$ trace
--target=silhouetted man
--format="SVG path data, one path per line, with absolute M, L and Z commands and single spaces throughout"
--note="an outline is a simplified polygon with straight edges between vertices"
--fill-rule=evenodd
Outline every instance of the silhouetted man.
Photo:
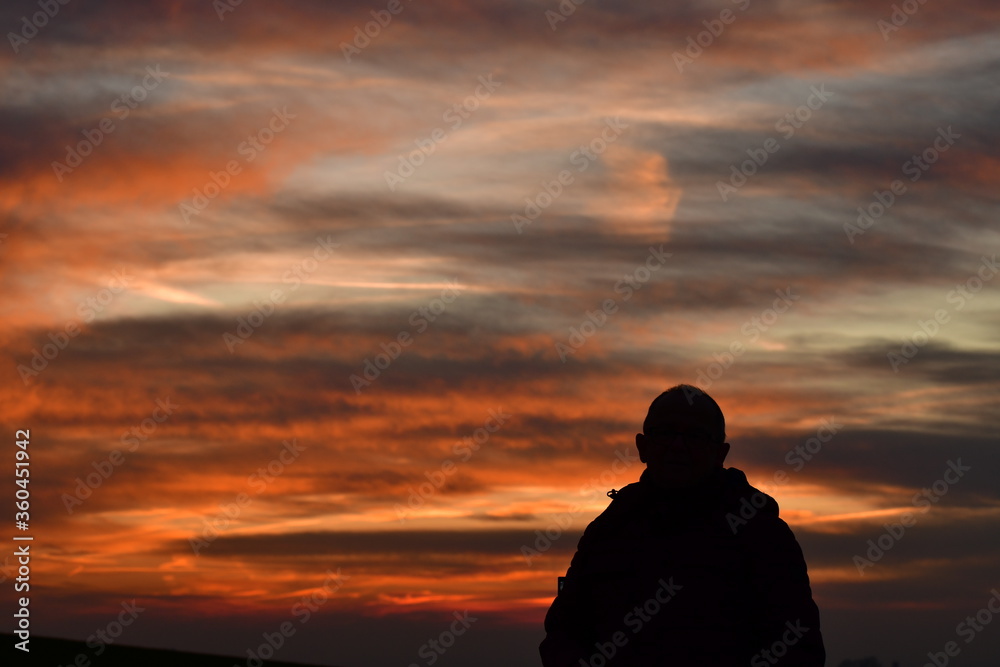
M 539 647 L 544 667 L 663 666 L 694 667 L 823 667 L 825 659 L 817 606 L 813 602 L 803 555 L 788 525 L 778 517 L 778 503 L 750 485 L 742 471 L 722 466 L 731 446 L 726 442 L 724 414 L 714 400 L 696 387 L 678 384 L 653 400 L 636 443 L 641 461 L 647 465 L 638 482 L 612 493 L 611 505 L 589 525 L 581 539 L 563 584 L 545 619 L 546 638 Z

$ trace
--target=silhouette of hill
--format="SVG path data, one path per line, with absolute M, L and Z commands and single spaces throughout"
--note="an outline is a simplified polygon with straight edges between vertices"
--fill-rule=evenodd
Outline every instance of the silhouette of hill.
M 8 650 L 15 655 L 14 665 L 45 665 L 49 667 L 76 667 L 77 656 L 83 654 L 89 662 L 82 662 L 78 664 L 105 667 L 176 667 L 180 665 L 187 667 L 229 667 L 246 664 L 247 656 L 224 656 L 159 649 L 153 649 L 114 645 L 109 645 L 99 657 L 95 657 L 94 650 L 87 647 L 85 642 L 53 638 L 32 636 L 29 644 L 31 653 L 24 653 L 12 648 Z M 261 667 L 319 667 L 314 665 L 281 661 L 265 660 L 260 663 Z M 3 642 L 11 648 L 17 640 L 12 634 L 2 633 Z

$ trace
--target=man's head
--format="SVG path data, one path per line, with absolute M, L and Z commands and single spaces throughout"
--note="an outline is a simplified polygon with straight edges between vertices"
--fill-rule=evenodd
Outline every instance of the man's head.
M 703 391 L 691 385 L 682 384 L 670 388 L 653 400 L 643 424 L 643 433 L 636 434 L 636 444 L 641 461 L 645 463 L 650 476 L 663 486 L 674 488 L 687 488 L 702 482 L 714 471 L 721 468 L 730 448 L 726 440 L 724 415 L 716 402 Z

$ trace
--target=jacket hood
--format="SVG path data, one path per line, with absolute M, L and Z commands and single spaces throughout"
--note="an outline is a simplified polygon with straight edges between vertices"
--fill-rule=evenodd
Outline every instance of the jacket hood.
M 772 497 L 749 484 L 746 474 L 738 468 L 731 467 L 719 469 L 703 482 L 693 487 L 678 489 L 665 489 L 656 485 L 644 470 L 638 481 L 621 489 L 611 497 L 628 503 L 635 502 L 658 504 L 683 505 L 697 505 L 704 506 L 717 504 L 727 512 L 738 512 L 742 511 L 746 514 L 761 514 L 778 516 L 779 506 Z

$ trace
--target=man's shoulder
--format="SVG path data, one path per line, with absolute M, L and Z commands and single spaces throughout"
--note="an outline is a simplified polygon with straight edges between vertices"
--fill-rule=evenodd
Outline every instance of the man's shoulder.
M 606 494 L 612 499 L 612 503 L 617 502 L 620 504 L 626 504 L 638 500 L 642 494 L 642 484 L 639 482 L 633 482 L 619 489 L 612 489 Z
M 640 482 L 635 482 L 618 489 L 611 489 L 607 494 L 611 501 L 607 507 L 589 523 L 582 536 L 586 539 L 593 539 L 608 533 L 617 532 L 623 524 L 630 520 L 644 504 L 644 491 Z
M 744 473 L 731 467 L 726 472 L 731 481 L 725 502 L 726 522 L 733 534 L 751 543 L 764 543 L 780 545 L 787 545 L 797 542 L 788 524 L 779 515 L 779 505 L 773 497 L 749 484 Z
M 779 506 L 776 500 L 771 496 L 750 484 L 745 473 L 737 468 L 725 468 L 724 473 L 724 488 L 723 497 L 728 510 L 734 505 L 739 509 L 745 511 L 753 510 L 753 514 L 777 518 L 779 514 Z
M 626 485 L 619 489 L 611 489 L 607 494 L 611 501 L 602 513 L 595 518 L 595 522 L 605 517 L 607 519 L 620 518 L 624 517 L 627 513 L 642 504 L 644 494 L 642 486 L 637 482 Z
M 715 491 L 698 493 L 699 502 L 711 505 L 717 503 L 728 509 L 731 505 L 744 506 L 748 504 L 760 513 L 777 517 L 779 510 L 778 502 L 771 496 L 750 484 L 745 473 L 737 468 L 726 468 L 721 470 L 709 488 Z M 639 481 L 627 485 L 619 489 L 611 489 L 607 495 L 613 500 L 598 518 L 606 514 L 612 517 L 647 505 L 657 500 L 656 494 L 651 492 L 649 485 Z
M 698 494 L 694 505 L 688 507 L 699 506 L 704 517 L 738 516 L 746 520 L 756 519 L 755 524 L 779 522 L 779 505 L 773 497 L 750 484 L 745 473 L 737 468 L 720 469 L 718 475 L 709 486 Z M 639 481 L 608 492 L 611 502 L 589 525 L 586 532 L 602 533 L 608 530 L 616 530 L 621 524 L 635 520 L 648 513 L 650 507 L 661 500 L 649 485 Z

